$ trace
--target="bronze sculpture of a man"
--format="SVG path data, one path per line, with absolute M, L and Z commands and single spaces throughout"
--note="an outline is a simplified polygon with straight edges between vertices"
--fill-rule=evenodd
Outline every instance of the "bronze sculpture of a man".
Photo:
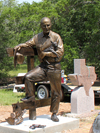
M 36 87 L 32 84 L 34 83 L 42 81 L 44 81 L 48 78 L 49 82 L 50 80 L 51 92 L 51 105 L 50 110 L 52 113 L 51 119 L 54 121 L 59 121 L 59 120 L 56 114 L 58 111 L 60 99 L 61 83 L 61 67 L 60 62 L 62 58 L 64 51 L 63 43 L 61 38 L 60 35 L 52 31 L 51 30 L 51 21 L 49 18 L 45 17 L 41 19 L 41 24 L 40 24 L 43 31 L 43 32 L 40 33 L 36 35 L 31 39 L 25 43 L 20 44 L 13 49 L 17 50 L 16 49 L 18 50 L 22 48 L 23 47 L 32 47 L 36 46 L 37 51 L 40 62 L 41 62 L 40 65 L 28 72 L 25 76 L 25 83 L 26 97 L 21 100 L 25 102 L 32 101 L 32 97 L 34 96 L 35 88 Z

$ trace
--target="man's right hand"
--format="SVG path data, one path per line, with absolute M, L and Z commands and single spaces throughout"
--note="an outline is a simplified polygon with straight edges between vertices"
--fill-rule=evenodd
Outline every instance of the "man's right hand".
M 16 46 L 15 45 L 14 50 L 18 50 L 18 52 L 21 48 L 21 46 Z
M 14 47 L 14 51 L 15 50 L 19 51 L 22 47 L 27 47 L 28 45 L 24 43 L 20 44 Z

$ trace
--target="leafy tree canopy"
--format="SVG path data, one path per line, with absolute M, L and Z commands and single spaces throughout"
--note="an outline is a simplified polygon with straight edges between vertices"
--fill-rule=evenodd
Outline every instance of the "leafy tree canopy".
M 62 69 L 64 69 L 66 73 L 66 74 L 73 73 L 73 59 L 76 58 L 85 58 L 87 63 L 87 65 L 91 65 L 95 66 L 98 77 L 100 77 L 100 45 L 100 1 L 96 0 L 88 0 L 90 1 L 84 0 L 42 0 L 44 1 L 39 3 L 33 2 L 32 4 L 26 3 L 19 4 L 14 0 L 2 0 L 4 1 L 0 1 L 0 29 L 1 27 L 0 33 L 0 55 L 2 55 L 1 53 L 5 53 L 5 49 L 8 47 L 13 47 L 28 40 L 33 36 L 38 33 L 41 32 L 40 23 L 41 18 L 45 17 L 45 16 L 50 18 L 52 22 L 52 30 L 60 34 L 64 44 L 64 48 L 65 50 L 63 58 L 61 63 L 62 65 Z M 6 53 L 5 56 L 0 56 L 0 67 L 2 72 L 5 73 L 13 66 L 13 62 L 12 58 L 7 57 Z

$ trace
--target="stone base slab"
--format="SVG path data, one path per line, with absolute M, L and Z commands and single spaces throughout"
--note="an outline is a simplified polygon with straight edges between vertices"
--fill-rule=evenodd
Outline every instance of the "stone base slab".
M 59 122 L 54 122 L 51 120 L 51 116 L 49 115 L 40 115 L 42 116 L 37 116 L 36 120 L 29 120 L 29 118 L 27 117 L 25 117 L 22 123 L 18 125 L 10 125 L 6 122 L 0 123 L 0 133 L 56 133 L 66 130 L 73 130 L 71 129 L 79 128 L 79 119 L 66 117 L 58 116 L 59 120 Z M 45 128 L 40 128 L 32 129 L 28 128 L 33 124 L 47 125 L 46 126 Z

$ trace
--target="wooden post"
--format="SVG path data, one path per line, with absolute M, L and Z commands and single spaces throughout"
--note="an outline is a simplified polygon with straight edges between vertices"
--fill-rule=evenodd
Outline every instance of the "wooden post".
M 34 67 L 34 56 L 27 56 L 27 67 L 28 71 L 32 70 Z
M 29 119 L 31 120 L 35 120 L 36 118 L 36 108 L 32 109 L 29 109 Z

